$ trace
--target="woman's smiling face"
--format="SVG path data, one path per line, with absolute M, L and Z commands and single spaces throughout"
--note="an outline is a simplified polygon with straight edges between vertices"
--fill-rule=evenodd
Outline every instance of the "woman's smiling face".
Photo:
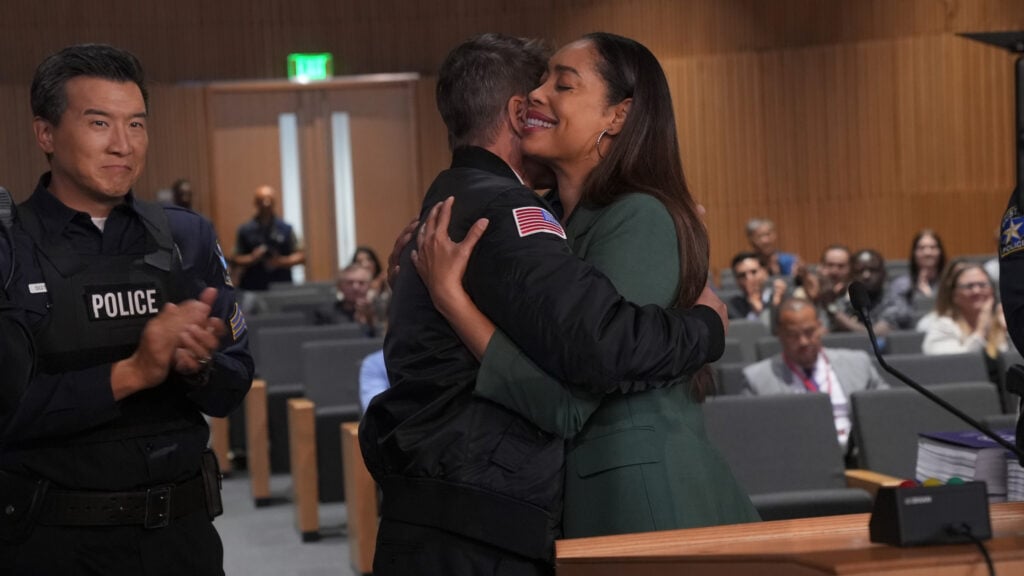
M 611 127 L 614 116 L 614 106 L 608 105 L 606 84 L 598 69 L 600 58 L 594 46 L 586 39 L 566 45 L 552 57 L 540 86 L 530 93 L 523 140 L 523 153 L 556 165 L 566 165 L 586 161 L 596 164 L 599 159 L 596 144 L 601 132 Z

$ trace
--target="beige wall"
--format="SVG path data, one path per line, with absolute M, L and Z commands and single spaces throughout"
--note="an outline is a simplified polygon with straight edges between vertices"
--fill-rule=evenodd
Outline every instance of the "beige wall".
M 707 206 L 715 267 L 725 266 L 731 254 L 744 246 L 742 223 L 751 216 L 767 216 L 780 221 L 783 246 L 813 260 L 828 241 L 880 248 L 889 258 L 906 258 L 911 234 L 922 225 L 936 228 L 954 253 L 992 252 L 992 233 L 1013 183 L 1012 57 L 955 36 L 956 32 L 1024 29 L 1024 3 L 1017 0 L 661 0 L 483 1 L 324 0 L 122 1 L 76 2 L 41 1 L 0 3 L 0 182 L 24 198 L 45 163 L 32 145 L 27 99 L 31 71 L 44 55 L 70 42 L 105 41 L 137 52 L 153 82 L 150 164 L 138 188 L 144 197 L 182 175 L 197 181 L 199 209 L 215 209 L 202 89 L 184 82 L 282 77 L 287 52 L 331 50 L 342 73 L 413 71 L 425 75 L 414 90 L 418 190 L 448 161 L 443 132 L 433 107 L 432 76 L 446 51 L 465 36 L 489 30 L 543 37 L 559 44 L 597 28 L 632 36 L 648 45 L 663 62 L 673 89 L 684 164 L 695 195 Z M 381 227 L 401 228 L 406 214 L 379 215 Z

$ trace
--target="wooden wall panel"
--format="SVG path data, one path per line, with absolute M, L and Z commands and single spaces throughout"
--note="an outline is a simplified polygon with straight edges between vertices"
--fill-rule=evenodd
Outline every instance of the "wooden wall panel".
M 715 267 L 726 266 L 732 254 L 747 247 L 742 226 L 751 217 L 768 217 L 779 223 L 782 246 L 813 260 L 827 244 L 840 240 L 854 248 L 875 247 L 891 258 L 906 258 L 911 235 L 919 228 L 935 227 L 954 253 L 992 252 L 992 233 L 1013 183 L 1011 59 L 1007 55 L 949 35 L 778 50 L 764 53 L 687 58 L 665 62 L 675 100 L 684 164 L 695 196 L 707 206 Z
M 279 114 L 285 111 L 297 110 L 299 106 L 297 94 L 289 92 L 265 93 L 211 92 L 207 100 L 210 135 L 211 189 L 214 200 L 212 210 L 214 224 L 221 239 L 224 252 L 229 255 L 234 252 L 237 227 L 254 216 L 253 194 L 258 186 L 267 185 L 274 187 L 277 194 L 278 215 L 282 207 L 280 191 L 281 183 L 280 139 L 278 121 Z
M 208 143 L 206 133 L 206 107 L 202 88 L 197 85 L 171 85 L 158 83 L 150 86 L 150 116 L 148 120 L 149 149 L 146 169 L 136 186 L 136 191 L 143 198 L 154 199 L 158 190 L 168 188 L 179 178 L 189 179 L 193 187 L 193 209 L 208 216 L 212 216 L 213 208 L 208 161 Z
M 424 77 L 417 83 L 415 95 L 418 133 L 417 133 L 419 168 L 419 180 L 417 201 L 421 202 L 426 191 L 430 184 L 439 172 L 449 166 L 451 158 L 447 140 L 447 130 L 437 110 L 435 96 L 436 76 Z
M 332 111 L 347 111 L 350 115 L 356 233 L 356 244 L 371 246 L 381 259 L 386 259 L 398 233 L 404 225 L 418 213 L 421 196 L 417 156 L 415 96 L 415 83 L 402 83 L 385 86 L 368 86 L 362 89 L 334 90 L 329 93 L 324 110 L 324 118 Z M 337 255 L 337 266 L 341 267 L 349 262 L 352 254 Z
M 46 163 L 32 141 L 27 99 L 31 71 L 47 53 L 72 42 L 105 41 L 134 50 L 145 64 L 153 86 L 150 161 L 138 190 L 146 198 L 178 177 L 190 175 L 198 188 L 197 207 L 220 220 L 219 210 L 249 212 L 248 189 L 238 198 L 213 199 L 215 166 L 205 165 L 209 145 L 201 136 L 206 110 L 192 81 L 282 78 L 287 52 L 328 50 L 336 54 L 340 73 L 414 71 L 427 77 L 416 88 L 419 190 L 448 162 L 444 133 L 434 110 L 431 79 L 445 53 L 466 36 L 490 30 L 545 38 L 560 44 L 597 28 L 632 36 L 649 46 L 665 65 L 675 97 L 685 167 L 696 195 L 708 206 L 715 266 L 722 266 L 743 243 L 742 222 L 753 214 L 773 217 L 783 226 L 783 245 L 812 258 L 833 235 L 855 246 L 874 244 L 890 257 L 904 257 L 909 236 L 917 226 L 935 225 L 955 252 L 990 251 L 992 228 L 1013 180 L 1011 57 L 954 36 L 955 32 L 1024 29 L 1024 3 L 1017 0 L 526 0 L 520 2 L 447 0 L 411 3 L 401 0 L 222 0 L 155 0 L 151 2 L 40 0 L 0 3 L 0 168 L 0 182 L 24 199 Z
M 0 84 L 0 110 L 4 111 L 0 119 L 0 186 L 6 187 L 17 201 L 22 201 L 30 195 L 36 185 L 39 175 L 47 169 L 47 162 L 44 154 L 37 146 L 33 132 L 29 101 L 29 86 L 18 84 Z

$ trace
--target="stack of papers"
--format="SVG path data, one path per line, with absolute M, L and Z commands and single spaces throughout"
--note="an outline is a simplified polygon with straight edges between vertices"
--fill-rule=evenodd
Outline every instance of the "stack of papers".
M 1024 500 L 1024 470 L 1020 470 L 1015 457 L 1003 447 L 982 433 L 974 430 L 969 431 L 925 433 L 919 435 L 916 475 L 919 482 L 932 477 L 946 483 L 951 477 L 958 477 L 965 481 L 985 481 L 990 502 L 1007 501 L 1011 463 L 1019 469 L 1013 476 L 1016 487 L 1014 494 L 1017 500 Z M 1014 430 L 996 430 L 995 432 L 1011 443 L 1015 441 Z
M 1024 501 L 1024 470 L 1015 456 L 1009 455 L 1007 458 L 1007 500 L 1012 501 Z

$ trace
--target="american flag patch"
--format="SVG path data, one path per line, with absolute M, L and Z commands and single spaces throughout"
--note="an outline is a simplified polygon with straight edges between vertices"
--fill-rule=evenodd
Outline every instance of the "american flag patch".
M 538 233 L 550 233 L 566 239 L 566 234 L 557 219 L 545 209 L 538 207 L 523 207 L 512 210 L 520 238 Z
M 232 315 L 229 321 L 233 338 L 236 342 L 240 336 L 247 330 L 247 325 L 244 317 L 237 303 L 235 303 Z

